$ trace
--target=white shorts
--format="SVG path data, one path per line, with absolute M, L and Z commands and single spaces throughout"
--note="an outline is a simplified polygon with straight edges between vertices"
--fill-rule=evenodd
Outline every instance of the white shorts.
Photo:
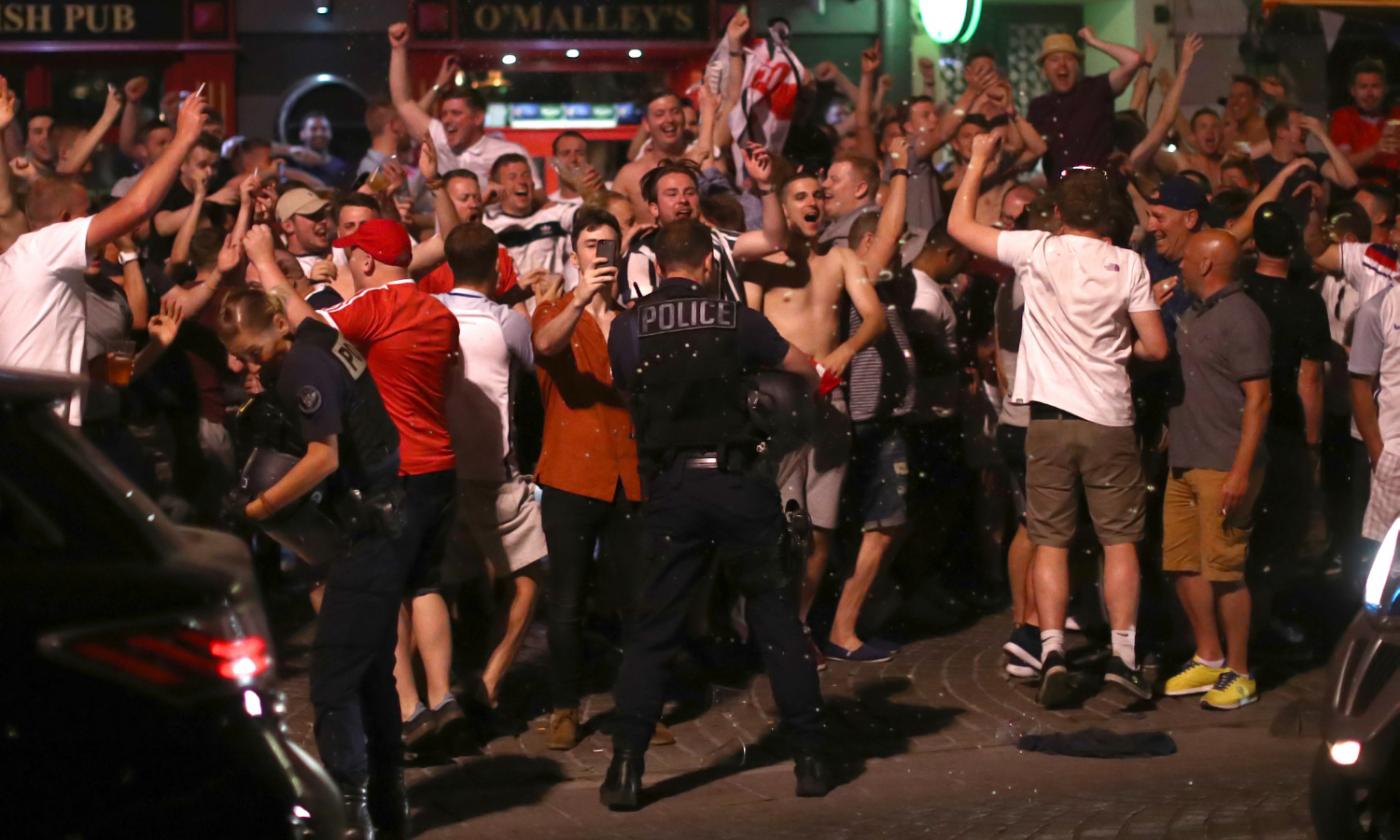
M 790 500 L 795 500 L 808 515 L 814 527 L 831 530 L 837 526 L 842 489 L 851 452 L 851 426 L 845 402 L 838 391 L 832 394 L 833 399 L 818 415 L 812 441 L 783 457 L 778 469 L 777 480 L 784 510 Z
M 1385 448 L 1371 475 L 1370 499 L 1365 512 L 1362 527 L 1362 536 L 1369 540 L 1380 542 L 1396 518 L 1400 516 L 1400 454 Z
M 485 482 L 459 479 L 457 485 L 456 507 L 452 534 L 453 553 L 460 557 L 474 553 L 490 564 L 498 577 L 514 573 L 546 557 L 547 549 L 539 506 L 534 494 L 534 486 L 529 477 L 521 475 L 503 482 Z

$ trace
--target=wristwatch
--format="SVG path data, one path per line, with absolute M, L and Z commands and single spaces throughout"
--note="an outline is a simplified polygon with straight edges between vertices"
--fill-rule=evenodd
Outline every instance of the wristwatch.
M 132 251 L 124 251 L 119 252 L 118 261 L 119 265 L 124 266 L 129 263 L 139 260 L 139 253 Z

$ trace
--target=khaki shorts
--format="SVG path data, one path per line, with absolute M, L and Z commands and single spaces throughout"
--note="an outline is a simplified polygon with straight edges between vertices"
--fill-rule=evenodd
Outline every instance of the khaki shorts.
M 517 476 L 504 482 L 490 482 L 458 480 L 455 515 L 452 533 L 452 553 L 462 560 L 475 554 L 491 565 L 498 577 L 512 574 L 546 557 L 547 549 L 539 506 L 534 496 L 534 486 L 527 476 Z
M 837 392 L 832 394 L 833 400 L 822 409 L 817 419 L 812 442 L 793 451 L 781 460 L 776 479 L 784 509 L 790 500 L 795 500 L 809 516 L 813 526 L 828 530 L 834 529 L 838 523 L 841 494 L 851 453 L 851 425 L 844 400 Z
M 1253 511 L 1262 480 L 1262 471 L 1255 470 L 1245 496 L 1227 518 L 1221 516 L 1219 498 L 1221 486 L 1229 474 L 1223 471 L 1203 469 L 1191 469 L 1183 471 L 1171 470 L 1165 488 L 1163 507 L 1163 571 L 1199 574 L 1210 582 L 1234 582 L 1244 579 L 1248 545 L 1253 524 Z
M 1145 537 L 1145 483 L 1135 433 L 1133 427 L 1109 427 L 1081 419 L 1031 419 L 1026 440 L 1027 474 L 1027 529 L 1033 544 L 1066 549 L 1074 537 L 1079 515 L 1078 488 L 1082 485 L 1095 530 L 1102 546 L 1139 542 Z

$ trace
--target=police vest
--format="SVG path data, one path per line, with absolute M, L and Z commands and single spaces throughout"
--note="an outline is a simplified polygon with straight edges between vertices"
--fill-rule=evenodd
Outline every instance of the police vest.
M 704 296 L 694 287 L 678 283 L 665 283 L 641 300 L 636 307 L 640 342 L 640 367 L 632 398 L 639 449 L 644 456 L 656 457 L 682 450 L 717 450 L 738 445 L 752 446 L 756 440 L 748 415 L 739 336 L 739 302 Z

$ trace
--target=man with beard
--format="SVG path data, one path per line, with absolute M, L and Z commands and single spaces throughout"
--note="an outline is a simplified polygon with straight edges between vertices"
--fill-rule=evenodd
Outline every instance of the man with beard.
M 855 354 L 872 344 L 886 329 L 884 310 L 867 273 L 865 263 L 849 248 L 833 247 L 820 254 L 815 250 L 824 217 L 817 177 L 799 174 L 782 186 L 781 197 L 788 222 L 788 248 L 746 267 L 743 276 L 748 305 L 764 313 L 787 341 L 815 359 L 827 385 L 839 384 Z M 843 392 L 834 386 L 822 406 L 813 441 L 785 457 L 779 467 L 778 481 L 785 507 L 795 499 L 813 524 L 813 537 L 799 599 L 799 617 L 805 620 L 823 578 L 833 531 L 838 523 L 839 503 L 851 446 L 850 421 Z M 907 141 L 897 137 L 891 144 L 892 184 L 877 235 L 885 261 L 891 256 L 902 228 L 909 179 Z M 843 659 L 871 661 L 888 657 L 887 650 L 878 651 L 854 637 L 853 626 L 844 626 L 839 639 L 834 629 L 830 651 Z M 852 624 L 881 558 L 876 553 L 874 567 L 857 559 L 856 585 L 841 597 Z M 840 341 L 843 297 L 861 317 L 860 325 L 845 342 Z
M 1052 185 L 1059 180 L 1062 172 L 1076 166 L 1104 167 L 1112 151 L 1114 98 L 1124 91 L 1143 62 L 1141 54 L 1130 47 L 1099 40 L 1088 26 L 1078 32 L 1085 43 L 1107 54 L 1119 64 L 1110 73 L 1085 78 L 1082 74 L 1083 53 L 1070 35 L 1062 33 L 1049 35 L 1044 40 L 1039 60 L 1043 74 L 1052 90 L 1030 101 L 1028 119 L 1049 145 L 1044 160 L 1044 172 Z
M 278 199 L 275 210 L 278 225 L 285 238 L 288 252 L 294 256 L 308 277 L 312 276 L 312 270 L 317 263 L 329 257 L 331 216 L 329 202 L 310 190 L 302 187 L 297 187 L 287 191 Z
M 786 242 L 788 230 L 781 203 L 772 185 L 772 161 L 765 148 L 750 142 L 745 149 L 745 167 L 763 201 L 763 229 L 735 235 L 710 228 L 715 260 L 716 282 L 720 296 L 730 300 L 744 300 L 734 262 L 763 258 L 783 248 Z M 681 219 L 700 218 L 698 168 L 691 162 L 667 162 L 647 173 L 641 184 L 650 216 L 662 225 Z M 639 299 L 654 290 L 661 276 L 650 245 L 656 230 L 650 230 L 633 238 L 625 263 L 625 287 L 619 290 L 623 300 Z
M 528 157 L 526 150 L 517 144 L 484 133 L 486 107 L 481 95 L 471 88 L 455 87 L 441 92 L 438 116 L 434 119 L 412 97 L 408 67 L 407 45 L 409 30 L 407 22 L 396 22 L 387 29 L 390 46 L 389 87 L 394 104 L 412 136 L 435 146 L 441 171 L 464 169 L 472 171 L 482 183 L 486 182 L 497 158 L 504 154 L 513 153 Z M 532 172 L 536 185 L 542 184 L 539 172 Z
M 1400 104 L 1385 110 L 1387 95 L 1385 64 L 1373 59 L 1366 59 L 1356 63 L 1351 69 L 1349 91 L 1353 103 L 1333 111 L 1330 128 L 1330 137 L 1363 177 L 1384 180 L 1394 176 L 1400 167 Z

